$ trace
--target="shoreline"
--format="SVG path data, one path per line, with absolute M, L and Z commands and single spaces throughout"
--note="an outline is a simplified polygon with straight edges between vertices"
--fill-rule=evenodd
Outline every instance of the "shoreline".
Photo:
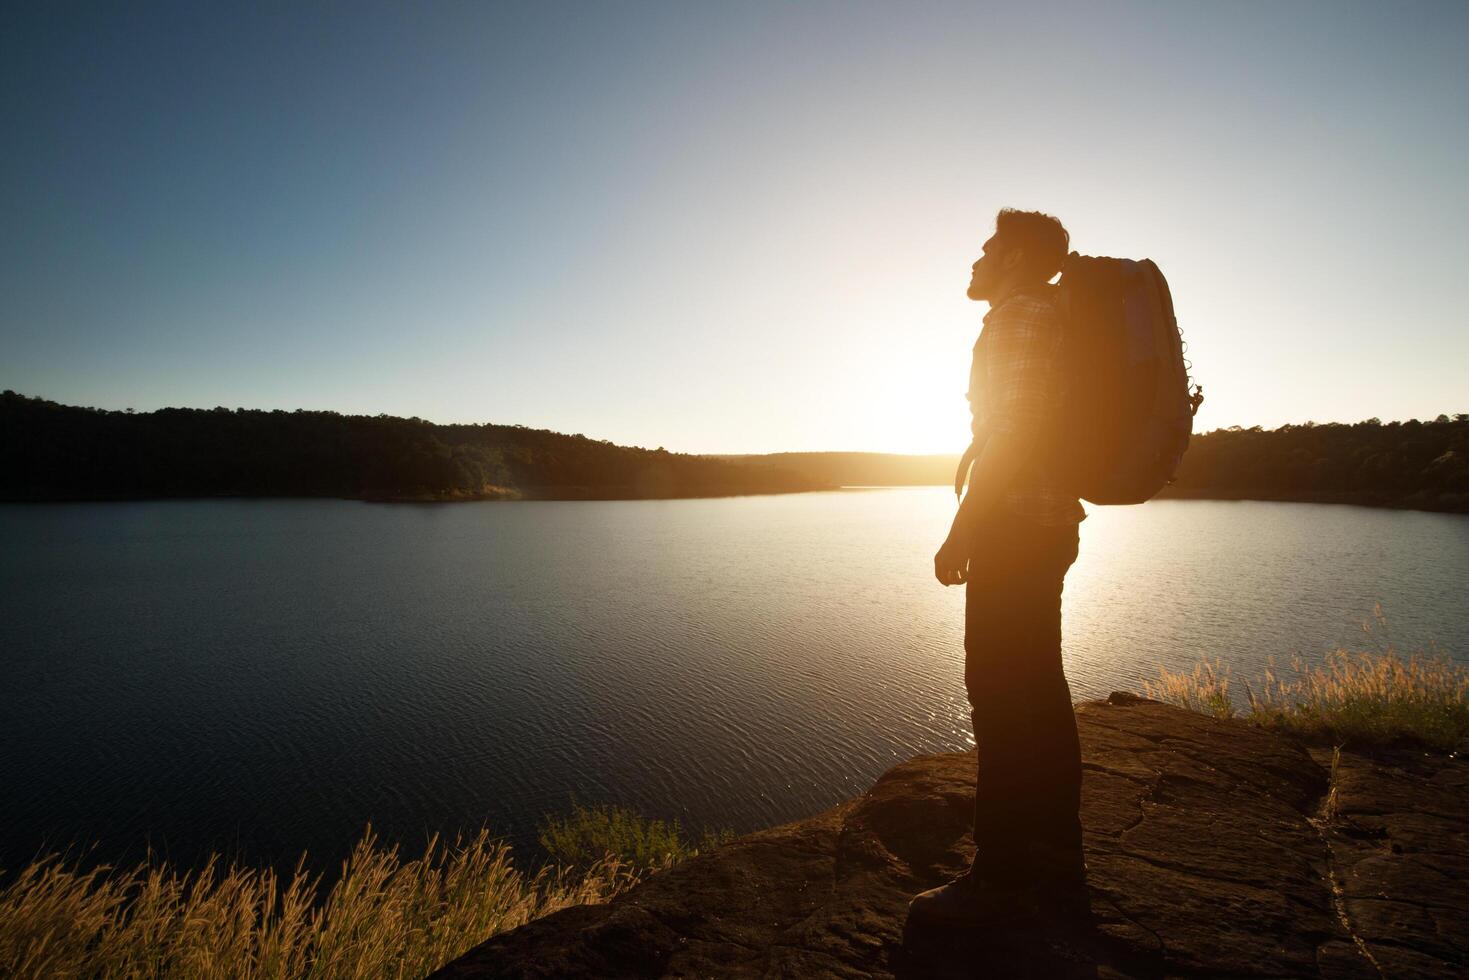
M 286 495 L 266 494 L 248 494 L 101 496 L 79 496 L 0 499 L 0 505 L 27 505 L 232 500 L 332 500 L 380 504 L 447 504 L 477 502 L 586 502 L 696 500 L 759 496 L 780 496 L 803 493 L 830 492 L 849 488 L 832 485 L 787 489 L 763 490 L 731 489 L 726 491 L 679 495 L 652 495 L 585 488 L 559 488 L 549 491 L 539 488 L 523 490 L 503 488 L 481 493 L 451 492 L 435 494 Z
M 1446 499 L 1416 500 L 1409 498 L 1395 498 L 1369 491 L 1332 491 L 1293 493 L 1258 491 L 1208 491 L 1167 487 L 1156 496 L 1155 500 L 1195 500 L 1306 503 L 1356 506 L 1375 509 L 1408 510 L 1431 513 L 1448 513 L 1469 514 L 1469 495 L 1449 494 Z
M 519 489 L 499 486 L 482 492 L 449 491 L 441 493 L 333 495 L 297 495 L 227 494 L 160 496 L 78 496 L 0 499 L 0 504 L 47 504 L 222 500 L 339 500 L 378 504 L 446 504 L 476 502 L 582 502 L 725 499 L 737 497 L 770 496 L 850 490 L 879 490 L 945 486 L 933 483 L 896 483 L 890 484 L 828 485 L 783 489 L 759 490 L 737 489 L 696 494 L 668 495 L 639 494 L 632 488 L 546 487 Z M 1455 514 L 1469 514 L 1469 496 L 1451 495 L 1449 499 L 1428 500 L 1394 499 L 1377 493 L 1348 491 L 1307 493 L 1228 491 L 1207 491 L 1165 488 L 1153 500 L 1294 503 L 1354 506 L 1373 509 Z

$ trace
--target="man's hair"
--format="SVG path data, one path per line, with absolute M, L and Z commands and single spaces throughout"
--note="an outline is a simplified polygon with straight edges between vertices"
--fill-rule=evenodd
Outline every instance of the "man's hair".
M 1020 273 L 1023 283 L 1047 282 L 1061 269 L 1069 251 L 1069 234 L 1058 219 L 1045 213 L 1004 208 L 996 216 L 996 233 L 1001 247 L 1006 251 L 1017 248 L 1023 251 L 1023 260 Z

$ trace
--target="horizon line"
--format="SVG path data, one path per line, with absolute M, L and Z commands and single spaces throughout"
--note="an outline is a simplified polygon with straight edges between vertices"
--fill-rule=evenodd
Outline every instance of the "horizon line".
M 870 449 L 786 449 L 755 451 L 702 451 L 690 452 L 616 442 L 610 439 L 601 439 L 581 433 L 513 422 L 483 421 L 437 421 L 414 415 L 396 415 L 385 412 L 371 413 L 356 413 L 330 409 L 298 407 L 293 409 L 231 407 L 220 405 L 207 407 L 170 405 L 139 411 L 130 406 L 120 409 L 89 405 L 69 404 L 5 387 L 0 393 L 43 402 L 67 408 L 123 414 L 149 414 L 168 410 L 250 412 L 294 414 L 299 413 L 335 414 L 346 417 L 371 418 L 387 417 L 407 421 L 417 421 L 436 426 L 495 426 L 516 428 L 608 443 L 622 448 L 669 452 L 682 455 L 708 457 L 751 457 L 785 455 L 838 454 L 855 454 L 920 458 L 927 457 L 960 456 L 965 449 L 923 452 Z M 1376 415 L 1350 421 L 1339 420 L 1288 422 L 1269 427 L 1259 424 L 1248 426 L 1236 424 L 1195 431 L 1195 436 L 1217 431 L 1248 430 L 1274 431 L 1287 427 L 1369 424 L 1374 421 L 1383 426 L 1409 423 L 1432 424 L 1442 417 L 1453 422 L 1466 413 L 1441 412 L 1432 419 L 1383 419 Z

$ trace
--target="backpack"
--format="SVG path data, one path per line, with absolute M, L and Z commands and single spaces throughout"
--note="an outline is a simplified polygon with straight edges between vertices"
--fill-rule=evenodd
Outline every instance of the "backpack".
M 1166 280 L 1153 261 L 1084 256 L 1072 251 L 1063 266 L 1055 305 L 1063 332 L 1060 348 L 1065 384 L 1049 466 L 1052 477 L 1085 500 L 1100 505 L 1142 503 L 1154 496 L 1174 477 L 1192 433 L 1193 418 L 1203 399 L 1201 386 L 1192 392 L 1183 347 Z

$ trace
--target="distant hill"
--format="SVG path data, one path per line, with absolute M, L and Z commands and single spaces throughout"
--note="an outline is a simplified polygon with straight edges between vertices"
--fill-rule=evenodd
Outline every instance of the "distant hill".
M 778 467 L 752 467 L 710 457 L 625 447 L 587 437 L 507 425 L 438 425 L 416 418 L 342 415 L 334 412 L 167 408 L 145 414 L 72 407 L 7 391 L 0 395 L 0 499 L 14 501 L 231 496 L 310 496 L 392 500 L 669 498 L 788 492 L 828 488 L 828 483 Z
M 814 480 L 839 486 L 883 486 L 946 485 L 952 483 L 959 458 L 959 454 L 908 455 L 859 452 L 804 452 L 755 455 L 730 455 L 714 457 L 756 467 L 791 470 Z
M 846 452 L 704 456 L 620 446 L 602 440 L 510 425 L 439 425 L 415 418 L 344 415 L 328 412 L 169 408 L 143 414 L 72 407 L 7 391 L 0 395 L 0 501 L 222 496 L 322 496 L 388 500 L 673 498 L 793 492 L 847 486 L 951 485 L 958 456 Z M 1295 500 L 1469 512 L 1469 414 L 1426 421 L 1286 425 L 1274 430 L 1229 428 L 1194 436 L 1177 480 L 1161 496 L 1221 499 Z
M 1193 436 L 1176 481 L 1160 496 L 1182 498 L 1287 500 L 1344 503 L 1469 513 L 1469 414 L 1427 421 L 1339 423 L 1288 425 L 1272 430 L 1232 427 Z M 891 454 L 834 452 L 725 457 L 751 466 L 794 471 L 812 480 L 846 486 L 951 485 L 958 455 L 911 456 Z

